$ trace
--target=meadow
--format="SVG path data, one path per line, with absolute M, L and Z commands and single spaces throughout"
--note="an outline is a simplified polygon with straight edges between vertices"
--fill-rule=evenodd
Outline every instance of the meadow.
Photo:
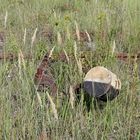
M 19 57 L 14 60 L 0 59 L 0 140 L 87 140 L 140 140 L 140 65 L 140 60 L 132 60 L 128 57 L 127 62 L 119 60 L 115 57 L 115 52 L 121 52 L 128 53 L 128 56 L 140 52 L 140 0 L 51 0 L 0 0 L 0 30 L 4 35 L 4 46 L 1 51 L 4 53 L 13 53 Z M 122 88 L 119 95 L 115 100 L 106 103 L 104 109 L 95 109 L 92 97 L 89 99 L 90 107 L 88 110 L 84 100 L 83 91 L 80 92 L 80 101 L 73 92 L 72 86 L 77 83 L 82 81 L 85 75 L 80 68 L 82 67 L 88 70 L 93 67 L 98 65 L 106 67 L 117 75 L 118 75 L 122 83 Z M 48 91 L 40 92 L 37 91 L 33 81 L 36 70 L 44 55 L 55 46 L 54 51 L 56 62 L 51 65 L 51 69 L 54 74 L 55 80 L 58 86 L 58 91 L 57 96 L 53 97 Z M 64 63 L 59 60 L 58 54 L 64 50 L 68 57 L 70 63 Z M 88 51 L 85 42 L 88 38 L 94 45 L 93 50 Z M 33 59 L 24 59 L 23 55 L 30 55 Z M 62 95 L 62 91 L 66 91 L 67 95 Z M 84 55 L 84 59 L 81 59 L 81 55 Z M 85 38 L 85 32 L 87 36 Z

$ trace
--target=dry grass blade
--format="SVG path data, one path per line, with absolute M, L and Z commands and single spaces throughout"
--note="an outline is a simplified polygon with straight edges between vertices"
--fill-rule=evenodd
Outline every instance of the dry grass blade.
M 64 48 L 63 50 L 65 55 L 68 63 L 69 63 L 70 60 L 68 55 L 66 51 L 65 50 Z
M 21 64 L 22 62 L 21 61 L 20 52 L 18 55 L 18 62 L 19 74 L 20 80 L 21 78 L 22 68 Z
M 85 32 L 87 36 L 88 40 L 88 42 L 91 42 L 91 38 L 88 32 L 87 33 L 87 29 Z
M 76 61 L 77 59 L 77 45 L 75 41 L 74 43 L 74 54 Z
M 51 50 L 49 54 L 49 58 L 51 58 L 54 50 L 55 49 L 55 45 Z
M 55 19 L 57 19 L 57 15 L 54 9 L 53 10 L 53 14 Z
M 60 32 L 57 32 L 57 41 L 59 46 L 63 45 L 62 44 L 62 38 Z
M 21 50 L 20 49 L 19 56 L 23 65 L 23 68 L 26 69 L 25 60 L 24 61 L 24 56 Z
M 74 108 L 74 99 L 75 101 L 74 95 L 74 91 L 72 86 L 71 85 L 69 89 L 70 99 L 70 103 L 73 110 Z
M 78 68 L 80 74 L 81 76 L 83 72 L 82 69 L 82 64 L 80 60 L 80 59 L 77 58 L 77 45 L 75 41 L 74 46 L 74 54 Z
M 71 37 L 69 29 L 67 26 L 66 35 L 68 40 L 70 40 L 70 35 Z
M 112 55 L 113 56 L 115 52 L 116 46 L 115 39 L 113 42 L 112 49 L 112 53 L 111 51 Z
M 8 27 L 7 26 L 8 13 L 7 10 L 5 15 L 4 22 L 4 28 Z
M 23 54 L 21 50 L 20 51 L 18 54 L 18 61 L 19 73 L 19 77 L 22 78 L 21 76 L 22 74 L 23 69 L 24 69 L 25 71 L 26 68 Z M 22 66 L 23 68 L 22 70 Z
M 24 31 L 23 42 L 25 46 L 26 40 L 27 31 L 25 27 Z
M 38 28 L 36 28 L 32 37 L 31 46 L 31 50 L 32 48 L 36 38 L 36 33 L 37 35 Z
M 58 115 L 57 110 L 53 101 L 51 97 L 48 92 L 46 92 L 48 99 L 50 102 L 54 116 L 57 121 L 58 119 Z
M 42 106 L 42 101 L 40 96 L 38 92 L 37 93 L 37 99 L 40 106 L 41 108 Z
M 78 24 L 75 20 L 76 32 L 77 40 L 80 41 L 80 32 L 78 26 Z

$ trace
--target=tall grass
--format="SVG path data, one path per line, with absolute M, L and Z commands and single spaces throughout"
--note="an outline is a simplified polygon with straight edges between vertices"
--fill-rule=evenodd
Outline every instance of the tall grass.
M 0 140 L 30 139 L 34 140 L 39 139 L 62 139 L 87 140 L 91 139 L 104 140 L 114 140 L 118 139 L 127 140 L 139 140 L 140 138 L 140 83 L 138 72 L 139 68 L 139 61 L 135 62 L 128 61 L 127 64 L 117 60 L 112 55 L 112 48 L 114 47 L 116 51 L 128 52 L 129 54 L 139 52 L 140 38 L 140 0 L 134 0 L 78 0 L 80 1 L 72 0 L 56 0 L 52 1 L 48 0 L 10 0 L 0 0 L 0 31 L 4 31 L 5 35 L 5 45 L 4 51 L 19 54 L 31 53 L 33 56 L 33 60 L 25 60 L 19 57 L 19 60 L 11 62 L 5 61 L 0 62 L 0 120 Z M 83 98 L 83 91 L 81 91 L 81 97 L 79 101 L 73 94 L 72 86 L 77 83 L 82 81 L 84 74 L 80 74 L 81 67 L 87 67 L 88 69 L 97 65 L 101 65 L 107 67 L 119 76 L 122 82 L 122 89 L 119 96 L 111 102 L 108 102 L 103 110 L 95 110 L 93 101 L 90 102 L 90 110 L 88 110 Z M 54 54 L 64 50 L 67 55 L 68 63 L 64 63 L 59 60 L 51 66 L 59 89 L 57 96 L 53 97 L 46 92 L 42 93 L 37 92 L 33 82 L 34 74 L 39 63 L 38 58 L 42 58 L 44 56 L 45 52 L 53 48 L 55 45 Z M 73 34 L 77 31 L 86 31 L 93 34 L 89 37 L 97 45 L 96 54 L 92 53 L 88 54 L 84 53 L 85 59 L 81 61 L 80 54 L 80 50 L 82 50 L 84 44 L 80 43 L 80 38 L 76 41 Z M 74 44 L 76 44 L 77 53 L 74 54 Z M 61 95 L 62 91 L 66 92 L 68 96 Z M 71 54 L 73 54 L 72 58 L 68 57 Z M 111 45 L 115 42 L 115 47 Z

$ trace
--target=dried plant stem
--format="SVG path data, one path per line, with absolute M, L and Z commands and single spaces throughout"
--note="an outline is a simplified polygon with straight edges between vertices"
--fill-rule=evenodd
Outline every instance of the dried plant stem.
M 23 42 L 25 46 L 26 41 L 26 37 L 27 33 L 26 27 L 24 31 Z
M 4 27 L 6 30 L 7 24 L 8 14 L 7 10 L 5 15 L 4 22 Z
M 86 29 L 85 33 L 86 33 L 88 38 L 88 42 L 91 42 L 91 38 L 88 32 L 87 31 Z
M 42 101 L 39 93 L 37 91 L 37 99 L 40 106 L 41 108 L 42 106 Z
M 78 24 L 75 20 L 76 32 L 77 40 L 80 41 L 80 33 L 78 25 Z
M 74 107 L 74 99 L 75 101 L 74 95 L 74 91 L 72 86 L 71 85 L 69 89 L 70 97 L 70 103 L 73 110 Z
M 68 40 L 70 40 L 70 32 L 68 27 L 67 26 L 66 35 Z
M 112 50 L 112 56 L 113 56 L 115 52 L 116 46 L 115 40 L 113 41 Z
M 80 58 L 78 61 L 77 54 L 77 45 L 75 41 L 74 46 L 74 54 L 77 64 L 79 71 L 80 75 L 84 74 L 83 73 L 82 68 L 82 64 L 80 60 Z
M 31 42 L 31 54 L 33 54 L 32 49 L 33 51 L 33 45 L 35 41 L 37 32 L 38 30 L 38 28 L 36 28 L 32 37 Z
M 24 61 L 24 56 L 21 50 L 20 49 L 19 56 L 23 65 L 23 68 L 26 69 L 25 60 Z
M 53 54 L 55 47 L 55 45 L 51 50 L 49 54 L 49 58 L 51 58 Z
M 57 32 L 57 41 L 59 46 L 63 45 L 62 44 L 62 38 L 60 32 Z
M 48 99 L 50 102 L 54 116 L 57 121 L 58 119 L 58 115 L 57 110 L 53 101 L 51 97 L 48 92 L 46 92 Z
M 19 72 L 19 76 L 21 80 L 21 70 L 22 72 L 21 60 L 20 54 L 18 54 L 18 62 Z
M 68 63 L 69 63 L 70 60 L 68 55 L 66 51 L 65 50 L 64 48 L 63 50 L 65 55 Z

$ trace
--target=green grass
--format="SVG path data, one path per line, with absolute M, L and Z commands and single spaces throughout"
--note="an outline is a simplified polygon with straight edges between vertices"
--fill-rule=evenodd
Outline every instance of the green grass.
M 0 0 L 0 31 L 4 31 L 6 40 L 4 51 L 18 54 L 21 49 L 23 53 L 32 53 L 33 57 L 33 60 L 25 60 L 25 66 L 20 60 L 12 62 L 0 62 L 0 118 L 0 140 L 13 140 L 17 139 L 28 140 L 34 140 L 39 139 L 39 135 L 43 132 L 48 135 L 46 139 L 58 140 L 62 139 L 87 140 L 140 140 L 140 81 L 138 75 L 138 69 L 140 62 L 134 63 L 129 62 L 126 64 L 113 57 L 113 59 L 110 52 L 114 39 L 116 43 L 116 51 L 128 52 L 129 54 L 139 52 L 140 42 L 140 0 L 54 0 L 53 2 L 50 0 Z M 79 30 L 83 31 L 87 30 L 93 34 L 91 37 L 98 47 L 96 53 L 94 54 L 87 55 L 84 64 L 89 68 L 97 65 L 101 65 L 106 67 L 118 75 L 122 82 L 122 89 L 119 96 L 111 102 L 108 102 L 103 111 L 95 110 L 93 102 L 92 101 L 90 111 L 88 111 L 82 97 L 78 104 L 76 100 L 76 104 L 73 110 L 69 101 L 69 97 L 60 97 L 62 90 L 66 91 L 69 95 L 68 89 L 70 85 L 75 84 L 82 80 L 84 75 L 80 76 L 76 62 L 70 59 L 69 65 L 59 61 L 52 65 L 56 81 L 59 87 L 58 98 L 53 98 L 58 114 L 58 121 L 54 116 L 51 105 L 47 103 L 48 97 L 46 93 L 39 93 L 42 101 L 42 107 L 37 99 L 37 93 L 33 81 L 34 74 L 39 63 L 38 58 L 42 58 L 47 51 L 56 46 L 55 52 L 61 52 L 63 47 L 69 55 L 74 53 L 74 38 L 72 34 L 75 30 L 75 21 L 78 24 Z M 58 44 L 57 39 L 57 34 L 60 33 L 63 41 L 62 45 Z M 31 40 L 36 28 L 37 28 L 37 36 L 32 46 Z M 77 41 L 77 47 L 79 51 L 84 46 Z M 7 11 L 7 15 L 6 29 L 4 24 L 6 12 Z M 23 42 L 25 31 L 26 28 L 26 36 L 25 43 Z M 52 33 L 51 40 L 47 35 L 48 33 Z M 70 39 L 67 35 L 67 29 L 70 33 Z M 134 68 L 134 72 L 130 71 L 130 67 Z M 8 78 L 9 72 L 12 78 Z M 69 3 L 69 7 L 65 5 Z M 76 56 L 79 57 L 79 52 Z

